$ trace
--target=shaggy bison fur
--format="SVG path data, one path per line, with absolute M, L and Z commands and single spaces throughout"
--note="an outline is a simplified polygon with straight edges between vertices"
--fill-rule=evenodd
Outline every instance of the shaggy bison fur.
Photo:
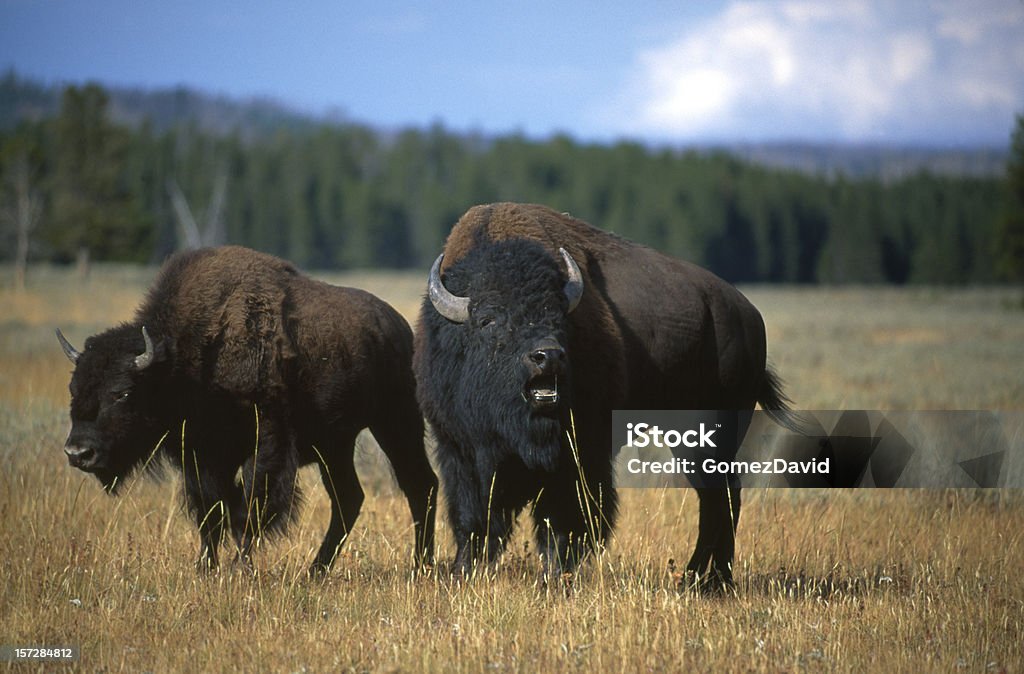
M 181 253 L 167 262 L 133 320 L 89 338 L 80 353 L 57 331 L 64 350 L 75 365 L 70 384 L 72 427 L 64 449 L 72 466 L 95 475 L 109 492 L 115 492 L 131 473 L 159 456 L 182 472 L 186 504 L 201 534 L 200 567 L 215 568 L 222 534 L 229 530 L 244 561 L 259 537 L 283 531 L 297 511 L 296 470 L 304 464 L 317 463 L 332 505 L 330 523 L 310 572 L 327 571 L 357 518 L 364 496 L 353 464 L 354 442 L 361 429 L 369 428 L 390 461 L 415 523 L 415 555 L 422 561 L 432 557 L 437 482 L 424 451 L 424 426 L 415 398 L 411 329 L 400 315 L 380 299 L 357 289 L 335 287 L 303 276 L 283 260 L 240 247 L 225 247 Z
M 613 482 L 612 409 L 692 409 L 749 411 L 759 402 L 777 421 L 793 426 L 778 380 L 766 365 L 765 329 L 760 314 L 739 291 L 708 271 L 597 229 L 580 220 L 539 205 L 500 203 L 471 208 L 455 225 L 433 269 L 416 336 L 415 368 L 419 401 L 437 439 L 437 457 L 457 548 L 456 564 L 467 570 L 480 559 L 493 559 L 507 542 L 517 514 L 531 502 L 536 541 L 551 571 L 571 571 L 590 548 L 603 544 L 615 524 L 617 500 Z M 740 513 L 740 484 L 735 479 L 716 488 L 699 488 L 699 533 L 687 570 L 705 585 L 731 584 L 735 529 Z

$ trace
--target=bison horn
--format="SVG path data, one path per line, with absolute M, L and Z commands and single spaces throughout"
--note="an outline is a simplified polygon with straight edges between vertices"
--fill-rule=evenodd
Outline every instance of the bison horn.
M 75 365 L 82 354 L 69 343 L 58 327 L 56 330 L 56 335 L 66 357 Z
M 584 289 L 584 282 L 579 268 L 572 257 L 564 248 L 560 248 L 559 250 L 566 264 L 567 270 L 568 280 L 564 288 L 564 292 L 569 302 L 568 312 L 572 312 L 578 305 L 582 297 Z
M 144 325 L 141 329 L 146 348 L 145 352 L 135 357 L 134 362 L 136 370 L 143 370 L 150 366 L 154 359 L 154 346 L 152 341 L 145 326 Z
M 440 275 L 440 267 L 444 256 L 442 252 L 435 261 L 430 272 L 428 286 L 428 294 L 433 307 L 443 316 L 454 323 L 464 323 L 469 317 L 469 298 L 456 296 L 447 290 L 442 283 Z

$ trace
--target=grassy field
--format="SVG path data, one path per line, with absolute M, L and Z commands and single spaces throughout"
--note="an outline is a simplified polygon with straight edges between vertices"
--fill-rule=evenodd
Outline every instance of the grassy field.
M 1018 492 L 949 491 L 747 491 L 738 540 L 737 595 L 725 599 L 676 592 L 670 559 L 684 565 L 696 534 L 696 497 L 691 491 L 623 490 L 621 523 L 607 552 L 592 560 L 570 584 L 545 586 L 527 535 L 521 531 L 503 559 L 485 575 L 464 583 L 444 573 L 411 574 L 411 523 L 371 438 L 360 440 L 360 470 L 368 487 L 363 513 L 333 572 L 324 582 L 307 581 L 303 573 L 327 524 L 328 502 L 310 468 L 301 474 L 309 499 L 291 536 L 258 552 L 256 576 L 228 568 L 211 577 L 197 577 L 193 565 L 199 538 L 180 509 L 180 480 L 136 481 L 117 500 L 103 495 L 93 479 L 68 467 L 61 450 L 67 427 L 69 366 L 52 335 L 57 325 L 79 346 L 86 336 L 131 316 L 153 270 L 101 268 L 84 282 L 61 270 L 34 270 L 24 294 L 0 287 L 0 645 L 79 645 L 85 671 L 674 671 L 1022 671 L 1024 665 L 1024 497 Z M 747 293 L 767 318 L 770 355 L 798 406 L 810 409 L 1024 409 L 1024 319 L 1019 292 L 995 290 L 750 288 Z M 329 280 L 377 292 L 414 320 L 423 286 L 423 275 L 360 275 L 331 276 Z M 440 559 L 454 555 L 450 534 L 442 518 L 439 522 Z

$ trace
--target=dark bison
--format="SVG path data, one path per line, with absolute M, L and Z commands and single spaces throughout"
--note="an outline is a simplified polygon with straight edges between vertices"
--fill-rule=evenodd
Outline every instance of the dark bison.
M 230 531 L 244 561 L 259 536 L 282 531 L 297 511 L 296 468 L 316 462 L 332 505 L 330 524 L 310 571 L 328 570 L 360 511 L 364 496 L 353 465 L 354 441 L 362 428 L 369 428 L 390 461 L 414 519 L 416 557 L 427 561 L 432 555 L 437 481 L 425 454 L 423 421 L 416 402 L 412 369 L 412 333 L 406 321 L 385 302 L 361 290 L 336 287 L 305 277 L 283 260 L 238 246 L 181 253 L 168 261 L 133 320 L 88 339 L 80 353 L 57 331 L 62 347 L 75 366 L 70 385 L 72 426 L 64 450 L 72 467 L 94 474 L 111 493 L 135 470 L 158 455 L 182 471 L 186 504 L 200 531 L 200 566 L 216 567 L 218 545 L 225 529 Z
M 751 410 L 757 402 L 778 420 L 792 424 L 778 380 L 766 366 L 765 330 L 760 314 L 735 288 L 704 269 L 601 231 L 580 220 L 539 205 L 502 203 L 473 207 L 455 224 L 431 272 L 416 339 L 417 396 L 437 439 L 437 457 L 457 548 L 456 564 L 464 569 L 501 552 L 518 512 L 532 500 L 536 539 L 550 570 L 571 570 L 593 544 L 602 544 L 615 522 L 611 413 L 613 409 L 674 409 Z M 687 571 L 708 584 L 730 583 L 741 494 L 738 481 L 699 490 L 699 534 Z

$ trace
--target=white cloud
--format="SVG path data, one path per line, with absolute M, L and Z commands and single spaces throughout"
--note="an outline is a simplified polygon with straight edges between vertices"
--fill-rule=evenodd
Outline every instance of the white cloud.
M 1024 107 L 1024 4 L 1016 0 L 988 0 L 984 2 L 888 2 L 884 0 L 813 2 L 803 0 L 731 1 L 717 16 L 686 28 L 676 40 L 646 49 L 636 57 L 627 96 L 617 100 L 617 117 L 634 133 L 665 138 L 825 138 L 847 140 L 891 139 L 952 141 L 1007 137 L 1014 112 Z
M 954 39 L 966 45 L 974 45 L 995 33 L 1004 32 L 1013 32 L 1020 40 L 1020 29 L 1022 25 L 1022 3 L 1017 0 L 988 1 L 983 3 L 960 0 L 945 0 L 935 3 L 934 9 L 937 13 L 936 30 L 940 36 Z
M 779 10 L 784 18 L 795 24 L 801 24 L 842 21 L 853 22 L 864 22 L 870 19 L 871 14 L 869 4 L 865 0 L 841 2 L 822 2 L 818 0 L 792 0 L 779 3 Z
M 932 62 L 933 52 L 932 46 L 926 36 L 908 33 L 896 35 L 891 42 L 891 52 L 892 74 L 893 78 L 896 83 L 906 82 L 924 74 L 925 70 Z
M 645 111 L 646 120 L 656 125 L 670 127 L 696 125 L 733 105 L 737 95 L 735 83 L 727 72 L 712 68 L 695 68 L 685 73 L 677 74 L 668 69 L 656 68 L 652 70 L 652 77 L 659 93 L 648 105 Z

